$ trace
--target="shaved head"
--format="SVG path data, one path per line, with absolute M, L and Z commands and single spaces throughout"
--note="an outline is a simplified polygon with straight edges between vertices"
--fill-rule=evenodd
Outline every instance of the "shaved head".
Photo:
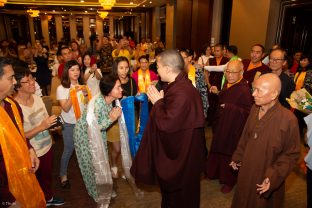
M 241 79 L 243 75 L 243 65 L 241 61 L 237 60 L 234 60 L 229 62 L 225 71 L 225 76 L 228 83 L 231 84 L 235 83 Z
M 279 96 L 281 89 L 281 82 L 279 77 L 275 74 L 271 73 L 266 73 L 268 74 L 265 74 L 259 77 L 256 81 L 257 81 L 262 84 L 266 85 L 273 91 L 277 91 Z
M 242 71 L 244 66 L 243 65 L 241 61 L 237 60 L 233 60 L 229 62 L 227 66 L 227 68 L 234 68 L 238 70 L 236 71 Z
M 272 107 L 278 100 L 278 97 L 280 93 L 281 89 L 281 83 L 280 79 L 277 75 L 272 73 L 268 73 L 261 76 L 256 80 L 254 81 L 253 86 L 253 95 L 256 105 L 260 106 L 264 109 L 268 109 Z

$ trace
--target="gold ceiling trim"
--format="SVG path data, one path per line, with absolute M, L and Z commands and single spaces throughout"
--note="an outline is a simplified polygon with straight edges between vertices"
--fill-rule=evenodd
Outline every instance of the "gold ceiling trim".
M 93 2 L 76 2 L 79 0 L 75 1 L 62 1 L 58 2 L 54 1 L 47 1 L 43 0 L 33 1 L 28 1 L 10 0 L 5 4 L 10 4 L 29 5 L 37 5 L 44 6 L 42 5 L 60 6 L 75 6 L 80 7 L 84 6 L 89 7 L 101 7 L 101 5 L 97 2 L 91 3 Z M 139 4 L 131 4 L 121 3 L 117 3 L 113 6 L 116 7 L 124 7 L 133 8 L 139 6 Z

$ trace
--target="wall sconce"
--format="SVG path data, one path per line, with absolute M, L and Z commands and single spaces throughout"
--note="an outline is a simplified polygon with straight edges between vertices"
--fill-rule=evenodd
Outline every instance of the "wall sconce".
M 33 10 L 29 9 L 31 10 L 27 10 L 27 12 L 30 16 L 34 18 L 34 17 L 38 17 L 40 12 L 39 10 Z

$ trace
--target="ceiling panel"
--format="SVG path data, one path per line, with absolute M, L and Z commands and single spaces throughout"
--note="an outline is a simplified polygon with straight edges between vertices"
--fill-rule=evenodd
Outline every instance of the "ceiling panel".
M 63 6 L 84 7 L 100 7 L 98 0 L 85 0 L 82 2 L 79 0 L 8 0 L 6 4 L 17 5 L 24 5 L 41 6 L 48 5 L 53 6 L 51 5 L 59 6 Z M 116 4 L 113 6 L 117 8 L 120 7 L 133 8 L 140 7 L 147 7 L 147 8 L 164 5 L 166 2 L 166 0 L 116 0 Z

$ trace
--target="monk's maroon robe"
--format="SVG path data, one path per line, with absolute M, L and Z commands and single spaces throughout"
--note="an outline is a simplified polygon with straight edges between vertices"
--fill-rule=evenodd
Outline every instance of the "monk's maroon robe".
M 212 93 L 209 92 L 209 89 L 208 91 L 208 98 L 209 106 L 207 114 L 207 119 L 209 123 L 209 124 L 213 124 L 215 113 L 217 109 L 218 103 L 218 97 L 216 94 Z M 222 78 L 224 73 L 222 72 L 210 72 L 209 75 L 209 82 L 211 86 L 215 86 L 219 89 L 217 90 L 221 90 L 221 88 Z M 213 59 L 209 59 L 209 65 L 214 66 L 216 66 L 217 65 L 216 58 L 211 58 Z M 222 58 L 219 65 L 223 65 L 227 63 L 229 60 L 228 58 L 224 57 L 222 57 Z
M 158 183 L 162 193 L 162 207 L 172 207 L 191 208 L 199 207 L 200 187 L 200 174 L 204 167 L 206 151 L 204 133 L 204 127 L 205 123 L 202 102 L 199 93 L 184 73 L 180 73 L 177 77 L 174 82 L 170 83 L 164 91 L 164 98 L 157 101 L 154 105 L 151 111 L 149 120 L 146 126 L 140 146 L 132 164 L 131 173 L 137 182 L 154 185 Z
M 242 62 L 244 66 L 244 72 L 243 77 L 249 84 L 251 88 L 254 80 L 254 78 L 257 72 L 260 72 L 261 74 L 270 73 L 271 71 L 268 67 L 268 66 L 262 63 L 262 65 L 253 69 L 249 70 L 247 70 L 249 65 L 251 61 L 252 60 L 246 59 L 245 58 Z
M 238 145 L 231 159 L 236 162 L 241 162 L 241 166 L 239 170 L 236 188 L 232 203 L 232 208 L 279 208 L 283 207 L 285 187 L 285 180 L 295 165 L 300 156 L 300 138 L 297 120 L 293 113 L 277 102 L 260 120 L 258 119 L 259 107 L 254 105 L 251 110 L 243 131 Z M 263 180 L 268 177 L 270 181 L 270 189 L 260 196 L 256 190 L 256 184 L 262 184 Z
M 239 140 L 250 110 L 253 103 L 253 99 L 251 94 L 251 90 L 247 82 L 243 78 L 240 82 L 234 85 L 229 88 L 225 87 L 219 94 L 219 104 L 215 119 L 216 119 L 216 124 L 208 159 L 206 172 L 209 179 L 219 179 L 220 183 L 233 187 L 236 182 L 236 172 L 228 165 L 230 164 L 232 155 L 235 150 Z M 219 105 L 224 104 L 224 109 Z

